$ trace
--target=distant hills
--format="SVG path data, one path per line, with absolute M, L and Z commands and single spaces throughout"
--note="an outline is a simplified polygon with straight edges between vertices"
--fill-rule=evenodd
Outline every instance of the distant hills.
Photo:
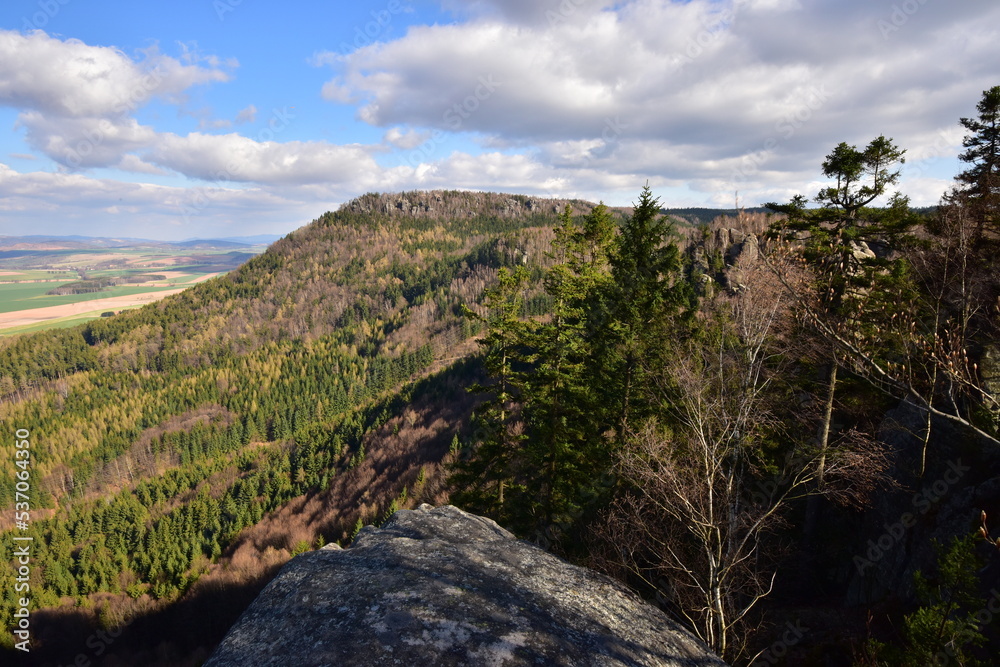
M 270 245 L 284 236 L 275 234 L 259 234 L 255 235 L 214 238 L 191 238 L 180 241 L 165 241 L 141 238 L 121 237 L 102 237 L 79 235 L 46 235 L 0 236 L 0 249 L 9 250 L 89 250 L 136 247 L 193 250 L 235 250 L 255 246 Z M 707 224 L 719 216 L 735 216 L 738 210 L 730 209 L 690 207 L 686 208 L 663 208 L 663 213 L 681 222 L 694 226 Z M 546 210 L 577 200 L 553 201 L 534 199 L 518 195 L 505 198 L 514 201 L 530 201 L 537 209 L 547 203 Z M 423 202 L 414 202 L 413 206 L 405 211 L 409 215 L 429 214 L 433 216 L 442 212 L 429 205 L 422 209 Z M 768 212 L 764 207 L 744 208 L 745 213 Z M 626 214 L 630 207 L 611 207 L 616 210 Z M 401 207 L 397 211 L 398 202 L 394 202 L 393 214 L 403 212 Z M 356 208 L 364 197 L 348 203 Z M 479 200 L 474 193 L 469 193 L 473 204 Z M 417 193 L 400 193 L 397 198 Z
M 666 208 L 661 210 L 668 216 L 691 225 L 705 225 L 711 222 L 720 216 L 727 216 L 734 217 L 738 215 L 737 209 L 723 209 L 690 207 L 692 208 Z M 766 213 L 771 211 L 763 207 L 755 207 L 742 209 L 742 213 Z
M 78 235 L 67 235 L 63 236 L 49 235 L 0 236 L 0 248 L 28 250 L 85 250 L 136 247 L 145 247 L 188 250 L 195 249 L 230 250 L 270 244 L 282 237 L 280 235 L 264 234 L 261 235 L 215 239 L 189 239 L 178 242 L 171 242 L 137 238 L 93 237 Z
M 593 204 L 498 194 L 442 191 L 363 196 L 285 236 L 229 272 L 154 303 L 70 328 L 57 328 L 0 339 L 0 422 L 31 424 L 33 488 L 45 489 L 28 532 L 37 542 L 56 545 L 33 556 L 32 571 L 45 582 L 32 590 L 33 664 L 66 664 L 99 656 L 85 652 L 88 637 L 104 626 L 125 628 L 101 659 L 153 667 L 200 663 L 281 564 L 294 554 L 334 540 L 346 543 L 361 525 L 381 522 L 394 508 L 447 502 L 445 463 L 478 398 L 465 389 L 484 379 L 474 358 L 477 324 L 462 315 L 462 305 L 475 305 L 502 267 L 525 266 L 539 278 L 528 300 L 539 303 L 540 279 L 557 214 L 567 203 L 584 214 Z M 31 237 L 0 240 L 0 254 L 124 254 L 111 246 L 140 240 Z M 16 478 L 10 465 L 0 471 L 0 579 L 13 578 L 9 548 Z M 164 243 L 169 249 L 142 248 L 140 254 L 210 255 Z M 12 627 L 15 610 L 9 597 L 0 599 L 0 627 Z M 0 636 L 0 664 L 15 664 L 11 635 Z M 45 243 L 77 244 L 81 251 L 43 249 Z M 37 244 L 40 250 L 15 249 L 14 243 Z M 217 255 L 244 254 L 227 246 Z M 78 606 L 62 607 L 64 597 Z

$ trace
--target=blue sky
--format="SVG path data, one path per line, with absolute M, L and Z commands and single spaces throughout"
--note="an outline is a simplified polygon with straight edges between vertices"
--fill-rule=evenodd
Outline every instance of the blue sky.
M 170 239 L 288 232 L 364 192 L 444 188 L 509 191 L 546 197 L 574 196 L 626 206 L 647 181 L 666 206 L 731 206 L 737 195 L 746 206 L 818 191 L 822 158 L 840 141 L 861 145 L 884 132 L 909 152 L 900 188 L 917 205 L 935 204 L 957 171 L 962 132 L 957 119 L 972 115 L 983 90 L 1000 83 L 1000 7 L 994 0 L 873 2 L 869 0 L 631 0 L 388 0 L 280 4 L 261 0 L 178 0 L 169 4 L 96 0 L 6 0 L 0 8 L 0 235 L 80 234 Z

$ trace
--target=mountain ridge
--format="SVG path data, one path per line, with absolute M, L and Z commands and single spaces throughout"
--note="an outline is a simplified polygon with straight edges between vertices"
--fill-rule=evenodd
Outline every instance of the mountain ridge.
M 379 522 L 391 508 L 447 501 L 443 463 L 477 399 L 464 391 L 482 372 L 466 360 L 475 328 L 459 314 L 461 305 L 475 304 L 500 267 L 523 262 L 539 275 L 555 214 L 521 207 L 504 215 L 486 207 L 446 220 L 401 215 L 375 216 L 345 207 L 283 237 L 237 269 L 148 307 L 97 320 L 81 327 L 11 337 L 0 342 L 0 418 L 31 425 L 39 512 L 30 533 L 53 547 L 40 552 L 33 567 L 38 577 L 37 654 L 44 665 L 70 662 L 86 639 L 77 629 L 129 625 L 110 654 L 133 664 L 196 664 L 249 601 L 239 595 L 224 604 L 215 594 L 219 586 L 251 592 L 284 560 L 319 541 L 348 540 L 359 524 Z M 220 622 L 187 631 L 185 618 L 210 614 Z M 470 212 L 467 196 L 442 195 L 442 204 Z M 13 477 L 0 476 L 1 497 L 12 497 Z M 152 646 L 168 643 L 170 659 L 155 656 Z M 85 607 L 61 608 L 59 599 L 86 601 Z M 0 619 L 5 623 L 14 610 L 0 606 Z

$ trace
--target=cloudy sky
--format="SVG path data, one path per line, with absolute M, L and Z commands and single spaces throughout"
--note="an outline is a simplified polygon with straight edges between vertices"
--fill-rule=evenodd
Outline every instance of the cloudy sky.
M 745 206 L 818 191 L 822 158 L 841 140 L 861 146 L 883 133 L 909 152 L 900 189 L 917 205 L 934 205 L 960 168 L 961 116 L 972 116 L 983 91 L 1000 83 L 1000 4 L 994 0 L 426 0 L 377 0 L 276 2 L 261 0 L 173 0 L 169 3 L 110 0 L 4 0 L 0 9 L 0 235 L 77 234 L 173 239 L 288 232 L 364 192 L 444 188 L 506 191 L 545 196 L 573 196 L 627 206 L 647 181 L 666 206 L 732 206 L 736 195 Z

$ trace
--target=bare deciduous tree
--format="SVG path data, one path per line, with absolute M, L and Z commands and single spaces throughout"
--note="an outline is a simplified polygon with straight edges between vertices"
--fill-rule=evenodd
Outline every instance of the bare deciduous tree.
M 707 326 L 708 334 L 688 343 L 662 375 L 667 420 L 648 424 L 631 439 L 619 458 L 619 473 L 631 488 L 617 499 L 602 525 L 609 548 L 601 553 L 602 564 L 641 578 L 708 644 L 723 657 L 734 661 L 746 652 L 746 626 L 757 603 L 772 591 L 776 574 L 776 540 L 771 538 L 791 500 L 812 493 L 817 469 L 815 448 L 792 444 L 781 430 L 782 391 L 775 384 L 781 372 L 779 330 L 790 321 L 790 299 L 764 265 L 743 267 L 739 294 L 717 298 Z M 875 448 L 841 448 L 826 461 L 827 491 L 848 501 L 861 499 L 875 487 L 887 465 Z M 785 458 L 782 464 L 774 454 L 783 447 Z M 852 483 L 838 486 L 836 480 L 850 479 Z

